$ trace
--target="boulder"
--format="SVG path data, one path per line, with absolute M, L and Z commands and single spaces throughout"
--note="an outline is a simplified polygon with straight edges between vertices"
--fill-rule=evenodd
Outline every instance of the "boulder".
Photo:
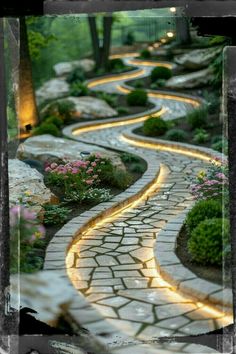
M 47 100 L 51 100 L 66 96 L 69 94 L 69 84 L 62 78 L 55 78 L 45 82 L 37 91 L 36 89 L 36 97 L 38 104 L 39 104 Z
M 199 49 L 193 50 L 188 52 L 188 53 L 175 57 L 175 62 L 180 65 L 188 69 L 195 70 L 201 69 L 206 67 L 210 64 L 211 64 L 214 59 L 222 52 L 222 47 L 212 47 L 214 48 Z
M 69 100 L 75 103 L 75 109 L 76 111 L 75 116 L 80 117 L 93 119 L 94 118 L 103 118 L 117 116 L 118 112 L 116 110 L 109 106 L 109 104 L 105 101 L 104 100 L 93 97 L 87 96 L 82 96 L 80 97 L 67 97 L 67 100 Z
M 82 59 L 80 60 L 67 62 L 63 62 L 55 64 L 53 67 L 56 76 L 64 76 L 68 74 L 77 68 L 81 68 L 83 71 L 88 72 L 94 69 L 95 64 L 94 60 L 88 59 Z
M 80 152 L 84 151 L 92 153 L 99 153 L 103 157 L 111 158 L 112 164 L 120 168 L 125 169 L 124 165 L 121 160 L 118 154 L 100 147 L 94 146 L 71 140 L 62 138 L 58 138 L 48 134 L 43 135 L 35 136 L 26 139 L 23 143 L 19 145 L 17 152 L 17 157 L 20 159 L 33 159 L 38 160 L 43 162 L 54 161 L 57 159 L 64 161 L 72 161 L 77 159 L 81 159 Z
M 182 89 L 195 88 L 203 86 L 209 84 L 214 77 L 213 73 L 211 68 L 206 68 L 208 69 L 205 69 L 190 73 L 182 75 L 174 76 L 165 82 L 165 87 L 173 89 Z
M 28 307 L 38 312 L 34 316 L 41 321 L 51 326 L 56 326 L 59 317 L 65 313 L 72 302 L 75 295 L 75 290 L 68 283 L 65 278 L 63 278 L 55 271 L 47 271 L 43 270 L 33 274 L 26 274 L 24 273 L 20 274 L 20 280 L 17 275 L 12 275 L 10 280 L 11 286 L 11 306 L 14 308 L 19 310 L 19 305 L 23 307 Z M 20 304 L 18 304 L 19 300 L 19 289 L 20 291 Z M 20 290 L 19 287 L 19 280 L 20 282 Z
M 19 204 L 19 198 L 24 195 L 24 199 L 32 203 L 32 209 L 37 213 L 42 210 L 42 205 L 48 203 L 56 203 L 57 199 L 45 185 L 43 179 L 43 175 L 34 168 L 32 168 L 27 164 L 17 159 L 9 159 L 9 198 L 10 206 L 14 205 Z

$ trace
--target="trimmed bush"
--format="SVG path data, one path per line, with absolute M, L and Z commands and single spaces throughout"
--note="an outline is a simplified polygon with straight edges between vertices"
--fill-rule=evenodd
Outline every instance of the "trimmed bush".
M 108 68 L 110 71 L 114 71 L 119 70 L 124 68 L 125 66 L 122 60 L 123 59 L 117 58 L 109 60 L 108 67 Z
M 121 106 L 117 108 L 116 109 L 119 115 L 120 114 L 129 114 L 130 113 L 130 109 L 126 107 Z
M 205 106 L 198 108 L 191 111 L 186 116 L 188 124 L 190 125 L 192 129 L 200 128 L 204 127 L 207 123 L 208 110 L 206 106 Z
M 42 111 L 42 118 L 45 119 L 50 116 L 56 116 L 60 118 L 64 121 L 69 121 L 72 117 L 75 112 L 75 103 L 69 100 L 64 99 L 64 100 L 55 101 L 47 105 Z
M 143 49 L 140 53 L 140 57 L 146 59 L 152 58 L 151 57 L 151 52 L 147 49 Z
M 78 81 L 83 82 L 85 80 L 85 76 L 84 72 L 82 68 L 78 68 L 74 69 L 71 73 L 69 73 L 66 79 L 66 80 L 69 84 L 73 84 L 71 83 Z
M 171 129 L 166 133 L 166 137 L 168 140 L 175 141 L 186 141 L 188 137 L 188 134 L 184 131 L 180 129 Z
M 51 123 L 49 123 L 43 122 L 41 125 L 33 129 L 32 133 L 33 135 L 37 135 L 50 134 L 54 136 L 61 136 L 61 133 L 57 126 Z
M 143 131 L 145 135 L 152 136 L 160 136 L 165 134 L 168 129 L 168 123 L 162 119 L 161 118 L 151 117 L 144 122 L 143 127 Z
M 89 94 L 89 90 L 86 85 L 85 85 L 79 81 L 75 81 L 77 82 L 73 82 L 70 87 L 70 91 L 69 92 L 71 96 L 79 97 L 82 96 L 87 96 Z
M 202 221 L 192 232 L 191 236 L 188 242 L 188 250 L 191 255 L 193 260 L 203 265 L 214 265 L 221 266 L 223 259 L 223 248 L 229 241 L 229 222 L 227 219 L 217 218 L 213 218 Z
M 133 181 L 133 176 L 127 172 L 121 169 L 115 168 L 114 169 L 112 174 L 112 178 L 110 182 L 110 185 L 114 187 L 122 189 L 126 189 Z
M 204 143 L 208 141 L 209 137 L 209 135 L 205 129 L 197 128 L 199 129 L 196 129 L 193 139 L 194 142 L 200 143 Z
M 160 79 L 167 80 L 172 77 L 172 71 L 168 68 L 161 66 L 154 68 L 151 72 L 151 81 L 154 82 Z
M 141 80 L 136 80 L 133 85 L 135 88 L 140 89 L 138 88 L 143 88 L 144 86 L 144 82 Z
M 60 118 L 56 116 L 50 116 L 46 118 L 44 122 L 48 124 L 52 124 L 51 123 L 55 125 L 56 127 L 60 129 L 61 128 L 63 124 L 63 120 Z
M 112 107 L 116 107 L 117 106 L 117 102 L 118 98 L 116 94 L 110 94 L 106 92 L 97 92 L 96 95 L 96 97 L 103 100 Z
M 146 106 L 148 101 L 148 97 L 146 92 L 145 91 L 140 89 L 136 89 L 129 93 L 126 97 L 127 100 L 127 104 L 130 106 Z
M 186 221 L 186 225 L 189 233 L 190 232 L 194 229 L 194 228 L 198 226 L 198 224 L 206 219 L 217 218 L 221 218 L 222 216 L 222 206 L 220 202 L 213 199 L 210 199 L 206 200 L 202 200 L 196 203 L 189 213 L 188 213 Z

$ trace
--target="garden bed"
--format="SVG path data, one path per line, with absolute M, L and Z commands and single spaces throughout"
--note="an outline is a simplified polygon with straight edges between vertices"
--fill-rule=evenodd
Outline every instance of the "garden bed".
M 178 256 L 183 265 L 194 273 L 199 277 L 217 284 L 226 286 L 231 288 L 231 276 L 229 268 L 225 268 L 223 273 L 222 267 L 210 266 L 211 265 L 205 266 L 201 265 L 191 260 L 191 256 L 189 253 L 187 245 L 188 240 L 188 236 L 187 231 L 184 225 L 181 230 L 177 239 L 176 255 Z

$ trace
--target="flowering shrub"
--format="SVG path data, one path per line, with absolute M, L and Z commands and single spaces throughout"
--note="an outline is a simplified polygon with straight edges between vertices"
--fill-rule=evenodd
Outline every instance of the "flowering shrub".
M 17 272 L 18 268 L 18 263 L 20 263 L 20 270 L 23 272 L 28 270 L 27 266 L 25 261 L 27 256 L 32 249 L 33 246 L 38 243 L 43 239 L 45 234 L 45 230 L 43 226 L 39 222 L 35 213 L 30 210 L 24 206 L 20 205 L 16 205 L 10 209 L 10 243 L 11 259 L 11 263 L 10 267 L 12 272 Z
M 211 167 L 206 171 L 200 171 L 197 177 L 197 182 L 193 185 L 191 190 L 193 195 L 197 199 L 206 199 L 213 198 L 213 199 L 225 197 L 226 199 L 228 192 L 228 187 L 229 183 L 228 176 L 228 170 L 227 163 L 222 162 L 222 164 L 218 164 L 219 159 L 216 159 L 216 162 L 211 160 Z

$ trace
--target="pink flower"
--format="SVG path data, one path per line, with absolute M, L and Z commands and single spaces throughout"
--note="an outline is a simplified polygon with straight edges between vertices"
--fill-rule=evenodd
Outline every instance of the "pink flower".
M 78 173 L 78 169 L 76 168 L 72 168 L 71 174 L 72 173 L 73 174 L 77 174 Z
M 45 168 L 45 172 L 51 172 L 52 170 L 49 166 Z
M 92 167 L 91 169 L 90 167 L 87 171 L 88 174 L 92 173 L 93 171 Z
M 94 175 L 93 177 L 94 179 L 98 178 L 98 175 Z
M 94 167 L 96 167 L 97 163 L 95 161 L 90 164 Z
M 89 179 L 84 182 L 88 185 L 91 185 L 93 183 L 93 179 Z
M 57 163 L 55 163 L 55 162 L 51 164 L 51 168 L 54 169 L 58 166 Z
M 101 154 L 97 153 L 95 155 L 96 158 L 101 158 Z

